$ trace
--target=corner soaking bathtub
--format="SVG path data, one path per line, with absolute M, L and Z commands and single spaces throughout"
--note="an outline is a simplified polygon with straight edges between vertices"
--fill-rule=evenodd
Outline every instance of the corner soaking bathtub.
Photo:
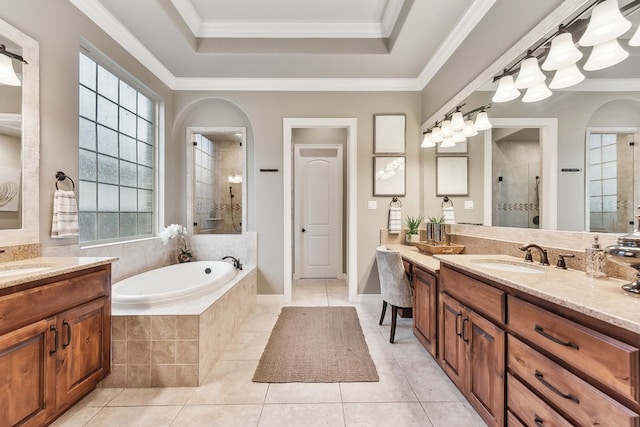
M 236 271 L 232 265 L 223 261 L 197 261 L 193 262 L 167 266 L 141 273 L 114 284 L 112 291 L 112 304 L 113 308 L 129 309 L 157 307 L 189 300 L 215 291 L 223 287 L 235 277 Z

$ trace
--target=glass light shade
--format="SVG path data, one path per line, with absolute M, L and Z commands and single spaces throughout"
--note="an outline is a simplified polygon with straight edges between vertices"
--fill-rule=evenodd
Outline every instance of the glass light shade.
M 450 127 L 455 133 L 455 131 L 459 131 L 463 129 L 465 124 L 463 116 L 461 112 L 457 111 L 453 114 L 451 121 Z
M 498 87 L 491 101 L 499 103 L 502 102 L 507 102 L 511 100 L 515 99 L 520 96 L 520 93 L 514 84 L 513 75 L 505 75 L 499 79 L 498 83 Z
M 457 144 L 453 141 L 453 137 L 445 137 L 440 145 L 440 147 L 445 148 L 447 148 L 455 146 Z
M 552 95 L 552 91 L 548 88 L 544 82 L 543 82 L 529 88 L 523 97 L 522 101 L 526 103 L 530 103 L 535 102 L 546 99 Z
M 12 59 L 7 56 L 3 54 L 0 54 L 0 84 L 12 86 L 20 86 L 21 83 L 17 76 L 13 67 Z
M 487 113 L 485 111 L 481 111 L 481 112 L 477 114 L 476 119 L 474 125 L 475 130 L 477 131 L 481 131 L 486 130 L 492 128 L 492 125 L 489 120 L 488 117 Z
M 626 59 L 630 54 L 621 47 L 617 39 L 614 39 L 602 44 L 596 45 L 593 47 L 590 55 L 583 67 L 585 71 L 591 71 L 600 70 L 614 65 Z
M 431 133 L 427 132 L 429 133 L 425 133 L 421 145 L 422 148 L 428 148 L 433 147 L 436 145 L 434 141 L 433 141 L 431 137 Z
M 465 126 L 462 132 L 462 135 L 468 138 L 474 136 L 478 135 L 478 133 L 474 127 L 474 124 L 472 120 L 468 120 L 465 122 Z
M 624 17 L 620 11 L 617 0 L 606 0 L 596 6 L 593 10 L 586 30 L 578 42 L 582 46 L 593 46 L 601 44 L 617 38 L 626 32 L 632 26 L 631 22 Z
M 515 81 L 515 87 L 518 89 L 525 89 L 537 84 L 545 81 L 546 77 L 540 69 L 537 58 L 533 57 L 527 57 L 521 64 L 519 73 Z
M 444 120 L 442 123 L 440 132 L 443 138 L 451 137 L 453 135 L 453 131 L 451 128 L 451 124 L 450 120 Z
M 633 47 L 640 46 L 640 25 L 639 25 L 635 33 L 631 38 L 629 41 L 629 45 Z
M 561 68 L 556 71 L 552 80 L 549 84 L 549 89 L 560 89 L 569 87 L 577 84 L 584 80 L 585 78 L 584 74 L 579 70 L 576 64 L 572 64 L 566 67 Z
M 462 131 L 456 131 L 458 132 L 454 132 L 454 134 L 452 138 L 453 142 L 457 144 L 458 143 L 466 141 L 466 137 L 463 135 Z
M 442 136 L 440 127 L 434 127 L 431 131 L 431 139 L 434 143 L 438 143 L 443 141 L 443 136 Z
M 549 71 L 561 69 L 577 62 L 582 58 L 583 54 L 574 44 L 571 33 L 566 32 L 558 34 L 552 41 L 550 49 L 547 58 L 541 66 L 542 69 Z

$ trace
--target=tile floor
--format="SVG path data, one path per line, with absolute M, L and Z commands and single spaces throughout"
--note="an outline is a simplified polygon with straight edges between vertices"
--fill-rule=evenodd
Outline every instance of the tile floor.
M 396 344 L 389 344 L 389 309 L 384 326 L 377 325 L 382 302 L 355 304 L 363 331 L 381 380 L 375 383 L 289 384 L 264 384 L 251 382 L 253 373 L 281 309 L 281 305 L 259 304 L 207 377 L 204 385 L 196 388 L 97 389 L 89 395 L 54 423 L 54 427 L 71 426 L 233 426 L 305 426 L 372 426 L 469 427 L 485 425 L 451 382 L 413 336 L 410 319 L 400 319 L 396 333 Z M 302 280 L 294 288 L 293 305 L 318 306 L 349 305 L 345 282 L 337 280 Z

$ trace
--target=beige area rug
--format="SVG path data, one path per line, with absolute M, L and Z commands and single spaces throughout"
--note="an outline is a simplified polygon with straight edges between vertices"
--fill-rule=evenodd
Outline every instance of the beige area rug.
M 357 382 L 371 382 L 380 381 L 377 372 L 368 350 L 355 308 L 351 307 L 284 307 L 271 334 L 253 377 L 253 382 L 270 383 L 287 383 L 291 382 L 312 383 Z

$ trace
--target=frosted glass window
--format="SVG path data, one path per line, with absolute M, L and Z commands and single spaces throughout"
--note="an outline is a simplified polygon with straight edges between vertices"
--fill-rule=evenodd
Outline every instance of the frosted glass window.
M 589 194 L 592 196 L 601 196 L 602 194 L 602 181 L 598 180 L 599 181 L 590 181 L 589 184 Z
M 592 165 L 597 164 L 602 162 L 602 150 L 601 148 L 597 148 L 595 149 L 591 149 L 589 152 L 589 161 L 590 165 Z
M 590 197 L 590 208 L 591 212 L 601 212 L 602 210 L 603 203 L 602 202 L 602 197 Z
M 603 179 L 612 178 L 616 178 L 617 174 L 617 163 L 615 162 L 610 162 L 606 163 L 602 163 L 602 177 Z
M 85 119 L 81 117 L 79 123 L 79 143 L 80 147 L 95 151 L 96 147 L 96 126 L 95 122 Z
M 140 91 L 144 89 L 122 79 L 87 55 L 80 53 L 79 88 L 79 201 L 80 243 L 110 241 L 126 238 L 151 236 L 154 232 L 155 170 L 155 122 L 157 103 Z M 120 75 L 127 74 L 121 70 Z
M 598 180 L 602 178 L 602 168 L 601 164 L 595 164 L 597 165 L 592 165 L 589 169 L 589 174 L 590 180 Z
M 615 145 L 617 140 L 617 135 L 615 134 L 602 134 L 602 145 Z
M 602 199 L 603 203 L 603 207 L 602 208 L 603 212 L 614 212 L 618 209 L 616 209 L 617 201 L 617 196 L 613 195 L 615 196 L 604 196 Z
M 602 144 L 601 139 L 602 141 L 601 135 L 599 134 L 590 134 L 589 143 L 589 148 L 593 148 L 600 147 Z
M 589 210 L 591 231 L 613 231 L 617 220 L 617 189 L 617 136 L 613 134 L 591 134 L 588 141 L 589 149 Z
M 602 151 L 602 161 L 604 162 L 608 162 L 615 161 L 616 159 L 616 145 L 606 145 L 608 146 L 603 146 Z
M 617 179 L 613 179 L 602 180 L 602 194 L 607 195 L 617 195 Z

